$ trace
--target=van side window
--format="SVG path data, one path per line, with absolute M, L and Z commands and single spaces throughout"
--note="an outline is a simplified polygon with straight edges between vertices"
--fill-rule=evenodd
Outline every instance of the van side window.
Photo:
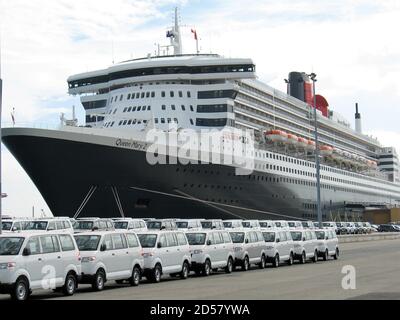
M 215 244 L 219 244 L 224 243 L 222 235 L 220 232 L 215 232 L 217 233 L 214 233 Z
M 138 247 L 139 245 L 139 243 L 135 235 L 133 234 L 126 234 L 128 244 L 130 248 L 134 247 Z
M 263 236 L 261 232 L 256 232 L 257 236 L 259 242 L 264 242 L 265 241 Z
M 103 244 L 105 244 L 107 248 L 107 250 L 113 250 L 113 243 L 111 237 L 111 235 L 105 235 L 104 237 Z
M 160 235 L 159 242 L 161 243 L 162 247 L 167 247 L 167 242 L 166 237 L 163 233 L 163 235 Z
M 42 252 L 45 253 L 51 253 L 59 251 L 59 249 L 58 242 L 54 241 L 54 237 L 56 241 L 58 239 L 54 236 L 42 236 L 41 235 L 40 240 L 42 247 Z
M 171 233 L 167 233 L 166 235 L 168 247 L 173 247 L 178 245 L 178 242 L 175 236 L 175 234 Z
M 58 231 L 59 230 L 60 230 L 64 229 L 64 225 L 62 221 L 57 221 L 56 223 Z
M 65 221 L 63 221 L 64 229 L 70 229 L 71 227 L 69 222 Z
M 179 245 L 185 245 L 187 244 L 187 240 L 184 234 L 182 233 L 177 233 L 176 235 L 178 242 Z
M 224 232 L 222 233 L 223 237 L 225 243 L 231 243 L 232 241 L 230 236 L 228 232 Z
M 114 244 L 114 250 L 123 249 L 127 247 L 125 239 L 124 239 L 122 234 L 112 234 L 112 240 Z
M 31 251 L 31 255 L 33 255 L 40 254 L 41 252 L 40 246 L 39 237 L 32 237 L 28 242 L 26 248 L 27 248 Z
M 286 233 L 287 239 L 288 241 L 292 241 L 291 233 L 288 231 Z
M 62 251 L 71 251 L 75 250 L 75 246 L 73 241 L 71 237 L 72 236 L 66 235 L 60 235 L 59 237 L 61 245 Z
M 210 240 L 211 244 L 214 245 L 216 243 L 214 237 L 214 233 L 209 233 L 208 236 L 208 240 Z
M 287 241 L 286 232 L 281 232 L 280 235 L 281 242 Z
M 49 231 L 53 230 L 56 230 L 56 227 L 55 222 L 49 222 L 47 230 Z

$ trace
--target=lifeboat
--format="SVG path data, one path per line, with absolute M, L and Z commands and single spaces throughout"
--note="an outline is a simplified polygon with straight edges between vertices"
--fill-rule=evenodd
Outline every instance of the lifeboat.
M 299 139 L 296 135 L 292 134 L 288 134 L 287 137 L 288 138 L 287 142 L 294 145 L 298 145 L 298 139 Z
M 320 154 L 325 156 L 332 155 L 333 151 L 333 148 L 331 146 L 325 145 L 323 145 L 319 147 L 320 153 Z
M 308 140 L 304 138 L 300 137 L 298 137 L 298 146 L 299 146 L 304 148 L 308 146 Z
M 270 130 L 265 133 L 265 134 L 267 138 L 274 142 L 283 142 L 287 141 L 288 137 L 288 135 L 285 131 L 277 130 Z
M 316 146 L 315 142 L 311 140 L 307 140 L 307 149 L 314 150 Z

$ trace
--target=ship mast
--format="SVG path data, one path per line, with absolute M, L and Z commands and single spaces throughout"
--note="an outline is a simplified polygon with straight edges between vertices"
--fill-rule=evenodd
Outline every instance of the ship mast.
M 173 35 L 173 37 L 171 37 L 171 45 L 173 46 L 174 50 L 174 55 L 181 55 L 182 53 L 182 47 L 180 30 L 178 16 L 178 9 L 176 6 L 175 11 L 175 22 L 172 33 Z

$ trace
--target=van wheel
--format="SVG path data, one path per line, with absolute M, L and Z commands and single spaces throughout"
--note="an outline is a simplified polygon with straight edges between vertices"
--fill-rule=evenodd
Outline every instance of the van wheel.
M 105 281 L 105 274 L 102 270 L 98 270 L 96 274 L 93 282 L 92 285 L 93 290 L 97 291 L 101 291 L 104 289 Z
M 245 258 L 242 264 L 242 271 L 248 271 L 249 267 L 249 260 L 248 256 L 245 256 Z
M 289 266 L 293 265 L 294 260 L 292 251 L 290 254 L 290 256 L 288 261 L 288 265 L 291 265 Z
M 318 255 L 317 250 L 315 250 L 314 255 L 312 259 L 312 260 L 315 264 L 318 260 Z
M 328 254 L 328 249 L 326 249 L 326 250 L 323 257 L 323 261 L 327 261 L 328 260 L 329 252 Z
M 276 254 L 274 258 L 273 265 L 273 267 L 277 268 L 278 266 L 279 268 L 279 254 Z
M 28 299 L 29 297 L 29 285 L 27 280 L 23 278 L 21 278 L 17 280 L 12 290 L 11 294 L 11 298 L 14 300 L 20 301 L 24 301 Z
M 180 274 L 180 278 L 183 279 L 187 279 L 188 277 L 189 271 L 189 267 L 187 262 L 185 261 L 183 264 L 181 273 Z
M 300 261 L 301 264 L 305 264 L 306 262 L 306 254 L 303 250 Z
M 77 286 L 77 281 L 76 277 L 72 274 L 68 274 L 66 278 L 65 283 L 62 289 L 64 295 L 71 296 L 75 293 Z
M 228 273 L 232 273 L 233 269 L 233 261 L 231 257 L 229 257 L 227 262 L 227 266 L 225 268 L 225 272 Z
M 151 276 L 151 281 L 155 283 L 159 283 L 161 280 L 161 275 L 162 273 L 160 265 L 156 265 L 153 270 Z
M 259 267 L 260 269 L 264 269 L 266 266 L 266 261 L 264 253 L 261 257 L 261 262 L 260 260 Z
M 133 286 L 138 286 L 140 282 L 140 269 L 138 267 L 134 267 L 133 269 L 131 278 L 129 280 L 130 285 Z
M 207 259 L 204 264 L 202 271 L 202 275 L 205 276 L 209 276 L 211 271 L 211 264 L 209 260 Z
M 339 250 L 340 249 L 336 248 L 335 255 L 333 256 L 336 261 L 339 257 Z

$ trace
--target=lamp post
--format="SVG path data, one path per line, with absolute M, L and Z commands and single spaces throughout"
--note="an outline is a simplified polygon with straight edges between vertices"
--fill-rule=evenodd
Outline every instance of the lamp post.
M 314 124 L 315 144 L 315 148 L 316 146 L 315 153 L 316 174 L 317 180 L 317 215 L 318 219 L 319 227 L 322 228 L 322 220 L 321 201 L 320 178 L 320 165 L 319 148 L 318 133 L 318 129 L 316 105 L 316 90 L 315 90 L 317 78 L 316 80 L 316 74 L 312 72 L 309 76 L 313 82 L 313 88 L 314 120 Z

